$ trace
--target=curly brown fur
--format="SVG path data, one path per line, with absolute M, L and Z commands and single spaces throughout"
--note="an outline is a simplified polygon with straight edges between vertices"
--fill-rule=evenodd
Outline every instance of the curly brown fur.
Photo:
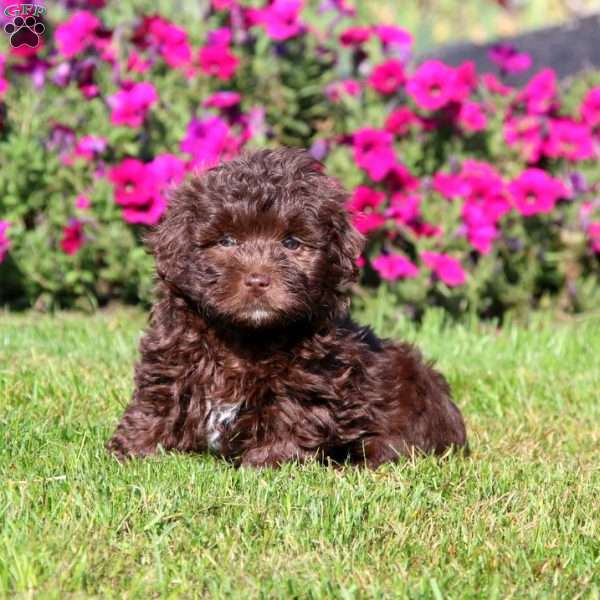
M 135 368 L 135 393 L 107 448 L 121 458 L 153 454 L 158 448 L 194 452 L 213 451 L 241 465 L 270 466 L 311 457 L 338 462 L 348 461 L 373 467 L 413 452 L 436 453 L 466 445 L 465 426 L 445 380 L 410 344 L 379 340 L 369 329 L 357 326 L 347 316 L 348 286 L 356 277 L 355 261 L 363 241 L 349 222 L 344 206 L 348 194 L 304 151 L 286 149 L 251 153 L 190 178 L 175 191 L 165 218 L 149 237 L 149 245 L 156 258 L 159 299 L 151 311 L 150 325 L 140 343 L 141 359 Z

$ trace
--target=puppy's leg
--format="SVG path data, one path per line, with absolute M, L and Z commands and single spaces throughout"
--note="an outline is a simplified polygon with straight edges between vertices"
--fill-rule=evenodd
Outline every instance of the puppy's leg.
M 270 444 L 248 449 L 242 454 L 239 462 L 241 466 L 258 468 L 271 467 L 271 468 L 278 467 L 287 462 L 302 462 L 308 459 L 316 456 L 316 452 L 310 452 L 303 449 L 291 440 L 276 440 Z
M 107 444 L 107 449 L 120 458 L 149 455 L 155 452 L 159 444 L 166 449 L 176 448 L 179 437 L 177 433 L 187 415 L 187 404 L 183 395 L 177 392 L 177 377 L 170 366 L 156 361 L 148 361 L 142 352 L 142 359 L 136 367 L 135 380 L 135 389 L 132 401 L 126 410 L 112 438 Z

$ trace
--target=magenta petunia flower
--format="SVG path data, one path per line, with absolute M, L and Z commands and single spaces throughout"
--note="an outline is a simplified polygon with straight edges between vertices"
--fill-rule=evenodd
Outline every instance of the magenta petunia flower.
M 590 127 L 594 128 L 600 124 L 600 87 L 595 87 L 588 91 L 581 105 L 580 109 L 581 117 Z
M 412 76 L 407 82 L 406 89 L 408 93 L 419 107 L 428 110 L 433 111 L 441 109 L 454 99 L 456 91 L 455 87 L 456 83 L 456 75 L 454 69 L 437 60 L 429 60 L 420 65 Z
M 411 125 L 420 123 L 418 117 L 409 109 L 405 107 L 402 107 L 389 114 L 386 120 L 384 128 L 387 131 L 399 137 L 406 135 L 410 131 Z
M 75 207 L 78 209 L 85 210 L 90 208 L 91 206 L 91 201 L 89 197 L 87 195 L 83 194 L 79 194 L 76 198 L 75 203 Z
M 493 242 L 497 238 L 498 232 L 496 222 L 486 210 L 486 206 L 470 201 L 466 201 L 463 205 L 461 215 L 466 228 L 467 238 L 471 245 L 482 254 L 487 254 L 491 251 Z
M 544 155 L 556 158 L 564 158 L 574 161 L 586 160 L 594 156 L 594 145 L 591 133 L 587 125 L 576 122 L 570 119 L 554 119 L 550 121 L 549 134 L 544 146 Z
M 180 68 L 189 64 L 192 58 L 192 52 L 191 47 L 188 41 L 188 35 L 186 31 L 167 20 L 162 17 L 155 16 L 150 19 L 148 28 L 148 32 L 153 44 L 157 49 L 167 64 L 174 68 Z
M 359 46 L 366 42 L 371 37 L 371 29 L 367 27 L 355 26 L 346 29 L 341 33 L 339 38 L 342 45 L 346 47 L 355 46 Z
M 0 52 L 0 99 L 5 94 L 8 89 L 8 81 L 4 78 L 6 57 Z
M 338 102 L 345 96 L 356 96 L 360 94 L 361 90 L 361 84 L 356 80 L 351 79 L 334 82 L 327 85 L 324 91 L 328 99 L 333 102 Z
M 165 153 L 166 154 L 157 155 L 152 162 L 147 165 L 147 170 L 152 180 L 158 188 L 162 190 L 170 186 L 175 185 L 181 182 L 185 175 L 185 164 L 183 160 L 173 154 Z
M 4 220 L 0 220 L 0 263 L 3 262 L 11 246 L 11 240 L 7 236 L 7 232 L 11 225 L 10 221 Z
M 241 95 L 239 93 L 231 91 L 220 91 L 213 94 L 204 100 L 202 104 L 204 107 L 223 108 L 229 108 L 240 103 L 241 99 Z
M 158 99 L 158 95 L 153 84 L 148 82 L 142 82 L 138 83 L 129 83 L 124 85 L 120 91 L 107 98 L 107 101 L 112 110 L 111 117 L 112 124 L 117 125 L 124 125 L 134 128 L 141 126 L 150 108 Z
M 410 32 L 400 27 L 392 25 L 377 25 L 374 29 L 377 36 L 386 52 L 390 52 L 396 55 L 404 61 L 408 60 L 414 43 L 414 38 Z
M 590 223 L 588 227 L 588 236 L 589 236 L 592 249 L 594 252 L 600 254 L 600 221 Z M 1 256 L 1 250 L 0 255 Z M 1 263 L 1 257 L 0 261 Z
M 199 52 L 199 57 L 200 67 L 203 72 L 208 75 L 214 76 L 223 81 L 227 81 L 233 77 L 238 67 L 240 60 L 236 55 L 232 53 L 229 47 L 225 45 L 209 45 L 201 48 Z
M 513 46 L 505 44 L 500 44 L 492 47 L 488 53 L 489 58 L 493 62 L 504 72 L 510 74 L 522 72 L 530 68 L 532 64 L 532 60 L 530 55 L 525 53 L 521 53 Z
M 554 178 L 544 171 L 536 168 L 531 168 L 526 170 L 517 178 L 509 184 L 509 190 L 516 209 L 524 216 L 529 216 L 542 213 L 549 213 L 554 209 L 556 202 L 561 198 L 568 197 L 568 191 L 565 185 L 560 181 Z
M 397 59 L 390 59 L 375 67 L 369 78 L 369 85 L 378 92 L 384 95 L 389 95 L 395 93 L 404 83 L 406 79 L 405 76 L 403 63 Z
M 70 219 L 69 224 L 63 227 L 63 235 L 60 244 L 62 251 L 68 255 L 73 255 L 77 253 L 84 244 L 85 241 L 83 229 L 83 224 L 78 219 Z
M 127 71 L 129 71 L 143 74 L 147 72 L 151 67 L 151 62 L 147 60 L 143 59 L 141 55 L 135 51 L 132 51 L 129 55 L 127 63 Z
M 148 203 L 153 192 L 153 181 L 148 172 L 147 166 L 138 159 L 128 158 L 112 168 L 109 173 L 109 179 L 113 184 L 115 188 L 115 202 L 121 206 L 142 206 Z
M 419 273 L 418 268 L 409 259 L 404 256 L 396 254 L 383 254 L 370 261 L 373 267 L 378 273 L 382 279 L 392 281 L 400 279 L 417 277 Z
M 390 202 L 390 206 L 385 212 L 386 218 L 393 218 L 396 222 L 408 225 L 412 225 L 420 219 L 421 215 L 421 198 L 417 195 L 399 192 L 392 195 Z
M 360 233 L 366 234 L 382 226 L 385 222 L 385 217 L 378 211 L 383 205 L 385 198 L 384 194 L 366 186 L 357 186 L 347 204 L 347 208 L 352 214 L 353 223 Z
M 155 191 L 154 193 L 149 196 L 146 204 L 139 206 L 137 205 L 127 206 L 123 208 L 122 216 L 125 221 L 132 224 L 141 224 L 149 226 L 157 224 L 167 208 L 167 203 L 163 195 Z
M 180 145 L 181 150 L 191 155 L 192 159 L 191 166 L 197 166 L 201 168 L 206 168 L 218 163 L 221 158 L 230 158 L 239 152 L 240 141 L 234 137 L 227 123 L 219 117 L 215 116 L 202 119 L 192 119 L 188 125 L 186 136 L 182 141 Z
M 227 27 L 222 27 L 208 32 L 207 41 L 207 46 L 228 46 L 231 44 L 233 37 L 231 29 Z
M 374 211 L 381 207 L 385 199 L 385 195 L 383 192 L 377 191 L 367 186 L 361 185 L 354 190 L 347 204 L 347 208 L 352 212 L 367 212 Z
M 513 88 L 502 83 L 494 74 L 490 73 L 484 73 L 481 78 L 483 84 L 491 93 L 503 96 L 508 96 L 514 92 Z
M 396 163 L 395 155 L 392 145 L 393 141 L 393 137 L 390 133 L 372 128 L 364 128 L 355 132 L 352 137 L 354 152 L 354 158 L 358 166 L 365 170 L 374 181 L 380 181 L 386 176 Z
M 408 168 L 403 163 L 395 163 L 389 170 L 384 179 L 384 182 L 393 193 L 408 193 L 417 190 L 420 186 L 420 180 L 412 174 Z
M 67 58 L 71 58 L 88 47 L 94 44 L 94 33 L 100 28 L 101 24 L 100 20 L 93 13 L 86 11 L 77 11 L 66 21 L 58 25 L 54 33 L 54 35 L 59 53 Z
M 555 71 L 551 68 L 547 68 L 542 70 L 533 77 L 525 87 L 519 97 L 520 100 L 524 102 L 528 113 L 536 115 L 548 113 L 554 106 L 556 101 L 557 85 L 557 80 Z
M 465 101 L 461 107 L 458 116 L 458 122 L 462 128 L 470 132 L 476 132 L 484 130 L 487 126 L 487 117 L 483 109 L 479 104 L 469 101 Z
M 420 253 L 421 258 L 426 266 L 433 271 L 435 275 L 449 287 L 454 287 L 464 284 L 466 280 L 466 274 L 458 260 L 446 254 L 426 251 Z
M 76 144 L 73 152 L 75 156 L 88 160 L 92 160 L 105 151 L 107 144 L 106 138 L 92 135 L 85 135 L 80 138 Z
M 504 125 L 504 138 L 506 143 L 510 146 L 517 148 L 524 159 L 531 164 L 537 163 L 540 159 L 544 148 L 545 132 L 545 126 L 544 122 L 540 117 L 533 115 L 522 115 L 508 118 Z
M 267 35 L 272 39 L 276 41 L 284 41 L 296 36 L 302 32 L 303 26 L 299 18 L 303 5 L 302 0 L 273 0 L 270 5 L 260 11 L 260 23 L 265 27 Z

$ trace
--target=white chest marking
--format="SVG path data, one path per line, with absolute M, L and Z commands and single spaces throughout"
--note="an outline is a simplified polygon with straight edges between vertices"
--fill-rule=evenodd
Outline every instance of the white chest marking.
M 208 400 L 205 418 L 205 427 L 207 443 L 209 448 L 214 451 L 221 451 L 221 438 L 224 432 L 235 420 L 239 411 L 239 405 L 224 404 L 220 404 L 213 407 L 211 402 Z

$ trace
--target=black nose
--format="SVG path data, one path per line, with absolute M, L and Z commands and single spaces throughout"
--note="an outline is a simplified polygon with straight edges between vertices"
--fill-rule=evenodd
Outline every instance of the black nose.
M 249 288 L 258 289 L 262 288 L 263 289 L 269 287 L 271 280 L 268 274 L 261 273 L 250 273 L 245 280 L 245 285 Z

